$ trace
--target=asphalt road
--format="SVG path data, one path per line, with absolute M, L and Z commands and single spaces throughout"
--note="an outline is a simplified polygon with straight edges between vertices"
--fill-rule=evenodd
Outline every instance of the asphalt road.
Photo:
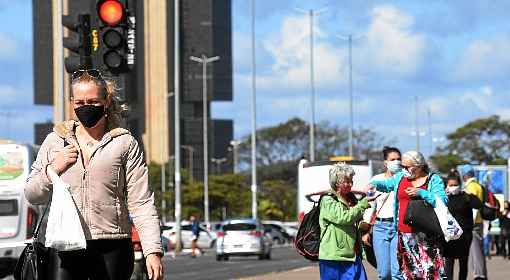
M 220 262 L 216 261 L 214 251 L 209 251 L 204 255 L 194 259 L 189 256 L 179 256 L 175 259 L 172 259 L 167 256 L 163 259 L 165 267 L 165 279 L 184 279 L 188 280 L 211 279 L 235 279 L 274 272 L 285 271 L 311 265 L 312 263 L 308 261 L 296 253 L 295 249 L 291 247 L 285 247 L 281 248 L 273 248 L 271 260 L 258 260 L 257 257 L 230 257 L 229 261 L 224 261 Z

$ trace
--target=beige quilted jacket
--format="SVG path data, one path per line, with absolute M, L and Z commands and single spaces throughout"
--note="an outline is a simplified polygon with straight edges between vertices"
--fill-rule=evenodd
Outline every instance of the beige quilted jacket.
M 137 141 L 125 128 L 115 128 L 106 133 L 93 153 L 87 167 L 84 165 L 80 155 L 77 162 L 61 174 L 61 178 L 71 186 L 71 192 L 79 211 L 85 236 L 88 240 L 101 239 L 114 239 L 131 238 L 131 226 L 128 216 L 130 214 L 139 233 L 145 256 L 151 253 L 162 253 L 160 234 L 159 219 L 154 203 L 154 196 L 148 185 L 148 171 L 144 158 L 143 151 Z M 29 202 L 36 204 L 45 204 L 50 197 L 52 186 L 45 172 L 46 166 L 52 162 L 57 152 L 64 147 L 64 139 L 69 143 L 78 147 L 74 129 L 80 124 L 72 119 L 55 126 L 54 131 L 48 135 L 41 146 L 36 160 L 33 164 L 25 189 L 25 194 Z

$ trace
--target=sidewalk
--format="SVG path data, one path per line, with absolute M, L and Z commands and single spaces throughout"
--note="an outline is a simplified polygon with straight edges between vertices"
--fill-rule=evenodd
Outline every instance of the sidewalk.
M 272 280 L 276 279 L 281 280 L 306 280 L 310 279 L 315 280 L 319 280 L 319 269 L 317 264 L 285 272 L 273 273 L 247 278 L 243 278 L 243 280 Z M 492 280 L 504 280 L 509 279 L 510 271 L 510 260 L 501 258 L 503 257 L 494 256 L 491 260 L 487 260 L 488 278 Z M 377 279 L 377 275 L 372 266 L 364 262 L 364 265 L 367 273 L 368 279 Z M 457 279 L 457 275 L 458 264 L 456 264 L 454 278 Z M 468 279 L 472 279 L 471 273 L 469 273 Z
M 296 280 L 307 279 L 319 280 L 319 269 L 318 264 L 313 264 L 313 265 L 306 267 L 299 268 L 294 270 L 284 272 L 274 273 L 246 278 L 241 279 L 243 280 L 272 280 L 276 279 L 281 280 Z M 375 270 L 368 263 L 364 262 L 364 265 L 367 273 L 368 279 L 377 279 L 377 275 Z

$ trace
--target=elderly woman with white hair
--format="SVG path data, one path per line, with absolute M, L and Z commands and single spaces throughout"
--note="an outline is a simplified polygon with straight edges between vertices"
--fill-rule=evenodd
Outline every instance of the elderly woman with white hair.
M 322 197 L 320 201 L 320 217 L 319 221 L 321 230 L 321 238 L 319 252 L 320 280 L 327 280 L 348 279 L 363 280 L 367 279 L 366 273 L 361 260 L 362 254 L 361 237 L 358 229 L 359 225 L 363 218 L 363 213 L 369 206 L 367 198 L 363 198 L 359 202 L 351 192 L 351 188 L 353 184 L 353 177 L 355 173 L 352 167 L 344 163 L 337 163 L 329 170 L 329 179 L 333 194 Z
M 398 244 L 397 248 L 398 260 L 404 279 L 442 279 L 445 277 L 444 260 L 441 255 L 440 244 L 440 240 L 426 235 L 424 233 L 415 231 L 412 227 L 404 223 L 404 218 L 409 202 L 414 199 L 422 199 L 434 207 L 436 196 L 447 204 L 447 198 L 443 181 L 441 177 L 435 173 L 431 172 L 425 159 L 421 153 L 414 151 L 409 151 L 402 155 L 402 171 L 387 179 L 381 181 L 377 180 L 371 181 L 371 185 L 375 187 L 378 191 L 387 192 L 394 191 L 395 194 L 394 221 L 398 234 Z

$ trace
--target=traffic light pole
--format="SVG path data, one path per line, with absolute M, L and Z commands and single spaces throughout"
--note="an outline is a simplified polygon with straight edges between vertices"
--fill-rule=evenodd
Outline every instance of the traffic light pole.
M 54 61 L 53 70 L 55 74 L 53 78 L 53 81 L 56 86 L 54 87 L 58 98 L 59 102 L 54 105 L 53 122 L 56 123 L 61 122 L 65 120 L 65 106 L 64 83 L 64 58 L 63 35 L 63 27 L 62 23 L 63 5 L 62 0 L 54 0 L 52 7 L 53 7 L 53 14 L 59 15 L 52 17 L 54 31 L 53 40 L 54 44 L 53 49 L 53 55 Z

